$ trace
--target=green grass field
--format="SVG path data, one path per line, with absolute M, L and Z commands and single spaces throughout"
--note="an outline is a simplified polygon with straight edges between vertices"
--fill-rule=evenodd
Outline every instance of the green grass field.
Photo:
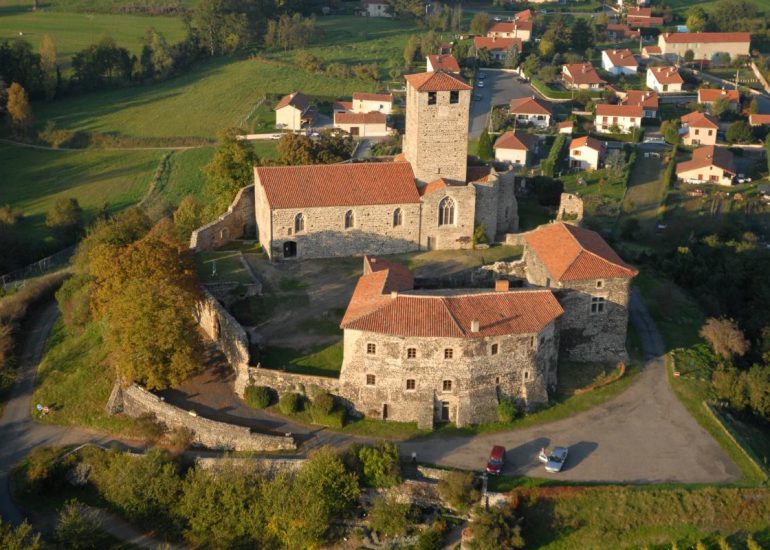
M 37 51 L 40 45 L 44 34 L 49 34 L 54 38 L 59 64 L 65 69 L 69 67 L 72 55 L 97 41 L 106 34 L 111 35 L 118 45 L 127 48 L 132 54 L 139 54 L 143 44 L 143 38 L 147 29 L 152 27 L 163 35 L 170 44 L 183 40 L 185 33 L 184 26 L 180 18 L 166 17 L 152 17 L 117 14 L 71 13 L 46 9 L 35 11 L 30 10 L 31 2 L 23 2 L 19 0 L 0 0 L 0 41 L 18 39 L 20 31 Z

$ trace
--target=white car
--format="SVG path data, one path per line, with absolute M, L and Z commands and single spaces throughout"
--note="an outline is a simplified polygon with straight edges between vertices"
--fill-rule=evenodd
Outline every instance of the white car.
M 544 449 L 542 449 L 538 457 L 541 462 L 545 463 L 545 467 L 546 471 L 553 473 L 561 471 L 568 455 L 568 447 L 555 447 L 550 453 L 546 453 Z
M 280 139 L 282 136 L 283 135 L 279 133 L 277 134 L 273 134 L 271 137 L 271 139 L 276 140 Z

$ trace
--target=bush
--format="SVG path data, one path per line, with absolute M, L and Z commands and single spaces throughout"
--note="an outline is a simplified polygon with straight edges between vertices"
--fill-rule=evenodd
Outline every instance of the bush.
M 552 146 L 546 159 L 542 161 L 541 168 L 543 175 L 553 177 L 555 169 L 559 163 L 566 140 L 565 134 L 558 134 L 554 140 Z
M 42 546 L 40 539 L 40 535 L 33 532 L 32 528 L 26 521 L 17 527 L 5 522 L 0 517 L 0 548 L 16 550 L 41 550 Z
M 493 507 L 487 510 L 482 508 L 478 508 L 474 516 L 474 520 L 470 525 L 470 531 L 472 540 L 469 546 L 473 550 L 485 550 L 491 548 L 505 548 L 509 549 L 524 548 L 525 542 L 521 534 L 520 519 L 516 518 L 514 511 L 509 505 L 501 507 Z
M 158 420 L 154 413 L 145 413 L 136 418 L 135 422 L 139 432 L 149 443 L 156 443 L 166 434 L 166 426 Z
M 441 521 L 436 523 L 428 529 L 422 532 L 417 542 L 414 547 L 414 550 L 442 550 L 444 546 L 444 535 L 447 527 L 444 522 Z
M 101 529 L 101 522 L 95 510 L 84 507 L 76 500 L 69 500 L 65 504 L 58 516 L 55 532 L 56 541 L 65 548 L 75 550 L 99 550 L 109 546 L 110 538 Z
M 182 452 L 188 449 L 193 445 L 195 434 L 192 430 L 184 426 L 180 426 L 172 431 L 169 437 L 169 442 L 172 450 L 176 452 Z
M 381 535 L 392 537 L 402 536 L 406 534 L 409 527 L 409 520 L 408 516 L 410 507 L 409 503 L 400 503 L 391 497 L 389 498 L 380 498 L 375 500 L 369 514 L 370 525 L 372 530 Z
M 472 240 L 474 247 L 479 244 L 485 244 L 488 242 L 487 239 L 486 232 L 485 228 L 483 224 L 480 224 L 475 227 L 472 237 Z
M 296 393 L 285 393 L 280 397 L 279 404 L 279 409 L 281 413 L 288 415 L 298 411 L 300 407 L 301 401 L 301 396 Z
M 70 461 L 62 461 L 58 460 L 62 449 L 51 447 L 38 447 L 31 452 L 27 460 L 26 475 L 26 483 L 25 492 L 32 493 L 37 493 L 43 491 L 54 490 L 62 485 L 67 467 L 65 463 Z
M 454 508 L 462 512 L 466 510 L 480 498 L 480 492 L 473 487 L 474 478 L 474 474 L 470 472 L 454 471 L 450 471 L 439 483 L 438 490 L 442 498 Z
M 520 416 L 520 410 L 517 404 L 511 399 L 504 398 L 500 400 L 497 409 L 498 418 L 502 422 L 510 423 L 511 422 Z
M 400 455 L 399 449 L 394 443 L 386 442 L 379 442 L 374 446 L 363 446 L 359 448 L 357 453 L 360 464 L 360 474 L 362 482 L 367 486 L 382 488 L 395 486 L 401 482 Z
M 259 386 L 249 385 L 246 389 L 244 395 L 247 404 L 252 407 L 258 409 L 264 409 L 270 405 L 272 400 L 272 389 L 266 386 Z
M 312 400 L 312 407 L 313 411 L 321 415 L 328 415 L 334 410 L 335 404 L 334 396 L 327 392 L 321 392 Z

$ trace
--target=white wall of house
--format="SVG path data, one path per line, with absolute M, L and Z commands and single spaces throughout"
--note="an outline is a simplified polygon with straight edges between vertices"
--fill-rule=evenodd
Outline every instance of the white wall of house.
M 297 130 L 301 129 L 301 111 L 292 105 L 287 105 L 275 111 L 276 117 L 276 127 L 291 130 Z
M 550 115 L 546 114 L 545 115 L 516 113 L 514 116 L 517 122 L 521 124 L 527 124 L 527 123 L 540 128 L 548 127 L 550 124 Z
M 614 66 L 606 51 L 602 51 L 602 65 L 603 69 L 614 75 L 618 76 L 622 74 L 628 75 L 632 75 L 637 73 L 638 67 L 628 67 Z
M 641 117 L 629 117 L 621 116 L 617 117 L 611 116 L 597 116 L 596 125 L 603 131 L 609 131 L 610 127 L 614 125 L 617 125 L 622 133 L 631 133 L 634 127 L 641 127 Z
M 710 166 L 677 173 L 678 179 L 690 183 L 695 183 L 699 184 L 708 183 L 730 186 L 732 183 L 733 174 L 711 164 Z
M 495 160 L 501 162 L 508 162 L 514 165 L 525 166 L 529 164 L 530 155 L 527 150 L 503 148 L 495 148 Z
M 352 102 L 352 111 L 356 113 L 366 113 L 376 111 L 386 114 L 391 114 L 392 108 L 392 102 L 355 99 Z
M 393 17 L 392 13 L 388 13 L 388 3 L 383 3 L 379 4 L 366 4 L 366 15 L 373 17 Z
M 656 91 L 659 93 L 663 93 L 682 92 L 682 83 L 670 84 L 661 84 L 654 75 L 653 72 L 648 70 L 646 80 L 646 84 L 649 89 Z
M 683 143 L 687 146 L 700 145 L 715 145 L 717 140 L 717 130 L 709 128 L 698 128 L 688 127 L 683 139 Z
M 335 123 L 333 127 L 341 129 L 353 135 L 361 137 L 379 137 L 388 136 L 390 132 L 385 123 L 367 123 L 369 124 L 358 123 L 351 124 Z
M 599 168 L 600 152 L 592 148 L 585 146 L 573 149 L 570 149 L 569 157 L 570 161 L 570 168 L 573 168 L 581 170 L 595 170 Z

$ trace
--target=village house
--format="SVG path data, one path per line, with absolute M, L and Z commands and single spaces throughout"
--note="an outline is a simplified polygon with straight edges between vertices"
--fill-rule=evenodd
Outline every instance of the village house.
M 703 184 L 707 183 L 731 186 L 737 174 L 734 165 L 733 154 L 726 148 L 711 145 L 694 149 L 691 160 L 676 164 L 676 177 L 681 181 L 693 184 Z
M 751 126 L 770 125 L 770 114 L 761 114 L 749 113 L 749 123 Z
M 697 102 L 706 106 L 710 111 L 716 101 L 723 99 L 727 100 L 729 109 L 733 111 L 740 111 L 740 92 L 737 90 L 730 90 L 702 88 L 698 90 L 698 97 Z
M 662 49 L 658 46 L 643 46 L 641 53 L 641 57 L 645 59 L 649 59 L 653 57 L 658 57 L 662 56 Z
M 562 70 L 562 79 L 565 87 L 573 89 L 600 89 L 606 83 L 598 74 L 593 66 L 589 61 L 584 63 L 563 65 Z
M 663 25 L 664 21 L 662 17 L 656 17 L 652 16 L 652 8 L 629 7 L 627 11 L 627 22 L 629 26 L 639 28 L 648 28 Z
M 527 166 L 531 165 L 533 159 L 539 150 L 539 138 L 535 135 L 520 131 L 508 131 L 501 135 L 494 144 L 495 156 L 496 161 L 509 163 L 515 166 Z
M 558 133 L 563 134 L 571 135 L 573 131 L 574 122 L 570 120 L 559 122 L 557 125 Z
M 698 33 L 660 33 L 658 43 L 663 55 L 672 60 L 683 58 L 688 50 L 694 52 L 694 59 L 710 61 L 716 57 L 727 53 L 732 60 L 742 56 L 748 56 L 750 52 L 750 32 L 700 32 Z
M 617 50 L 603 50 L 601 55 L 602 59 L 602 68 L 613 75 L 630 74 L 636 74 L 638 70 L 639 64 L 632 52 L 628 49 Z
M 700 145 L 715 145 L 717 140 L 717 132 L 719 128 L 717 120 L 707 113 L 693 112 L 681 117 L 683 139 L 683 143 L 687 146 Z
M 392 113 L 393 99 L 393 94 L 354 92 L 352 96 L 352 102 L 351 111 L 355 113 L 368 113 L 376 111 L 387 115 Z
M 509 115 L 514 119 L 516 123 L 529 124 L 539 128 L 545 128 L 550 125 L 553 112 L 550 103 L 534 96 L 521 98 L 511 100 L 509 104 Z
M 453 73 L 461 73 L 461 67 L 453 55 L 449 54 L 434 54 L 426 56 L 426 71 L 429 72 L 441 71 Z
M 387 125 L 387 115 L 381 112 L 375 111 L 364 113 L 354 112 L 334 111 L 334 128 L 340 129 L 350 134 L 355 137 L 383 137 L 389 135 L 392 131 Z
M 522 48 L 522 40 L 519 38 L 493 38 L 476 36 L 473 40 L 474 47 L 477 52 L 485 48 L 490 53 L 490 57 L 495 61 L 504 61 L 510 52 L 514 50 L 521 54 Z
M 626 24 L 608 24 L 607 27 L 608 37 L 612 40 L 619 41 L 640 38 L 640 30 L 633 30 Z
M 274 108 L 276 119 L 276 128 L 296 131 L 301 129 L 305 126 L 311 125 L 317 113 L 314 107 L 312 106 L 309 98 L 300 92 L 294 92 L 283 97 Z
M 583 136 L 572 140 L 569 146 L 569 165 L 571 169 L 580 170 L 596 170 L 599 168 L 605 152 L 605 143 L 591 136 Z
M 629 90 L 623 93 L 624 97 L 622 97 L 621 102 L 622 105 L 634 105 L 641 106 L 643 110 L 645 118 L 656 118 L 658 113 L 659 100 L 657 92 L 653 91 L 635 90 Z
M 362 11 L 363 15 L 373 17 L 393 17 L 393 13 L 390 9 L 389 3 L 384 0 L 362 0 Z
M 666 66 L 652 66 L 647 69 L 646 84 L 648 88 L 659 93 L 666 93 L 681 92 L 684 81 L 676 67 Z
M 528 20 L 521 21 L 515 20 L 508 22 L 496 22 L 491 25 L 487 33 L 487 37 L 494 38 L 518 38 L 525 42 L 530 40 L 533 27 L 532 21 Z
M 634 128 L 640 128 L 644 114 L 643 108 L 639 105 L 629 105 L 597 104 L 596 109 L 595 125 L 603 132 L 611 132 L 615 131 L 615 126 L 620 133 L 632 133 Z

